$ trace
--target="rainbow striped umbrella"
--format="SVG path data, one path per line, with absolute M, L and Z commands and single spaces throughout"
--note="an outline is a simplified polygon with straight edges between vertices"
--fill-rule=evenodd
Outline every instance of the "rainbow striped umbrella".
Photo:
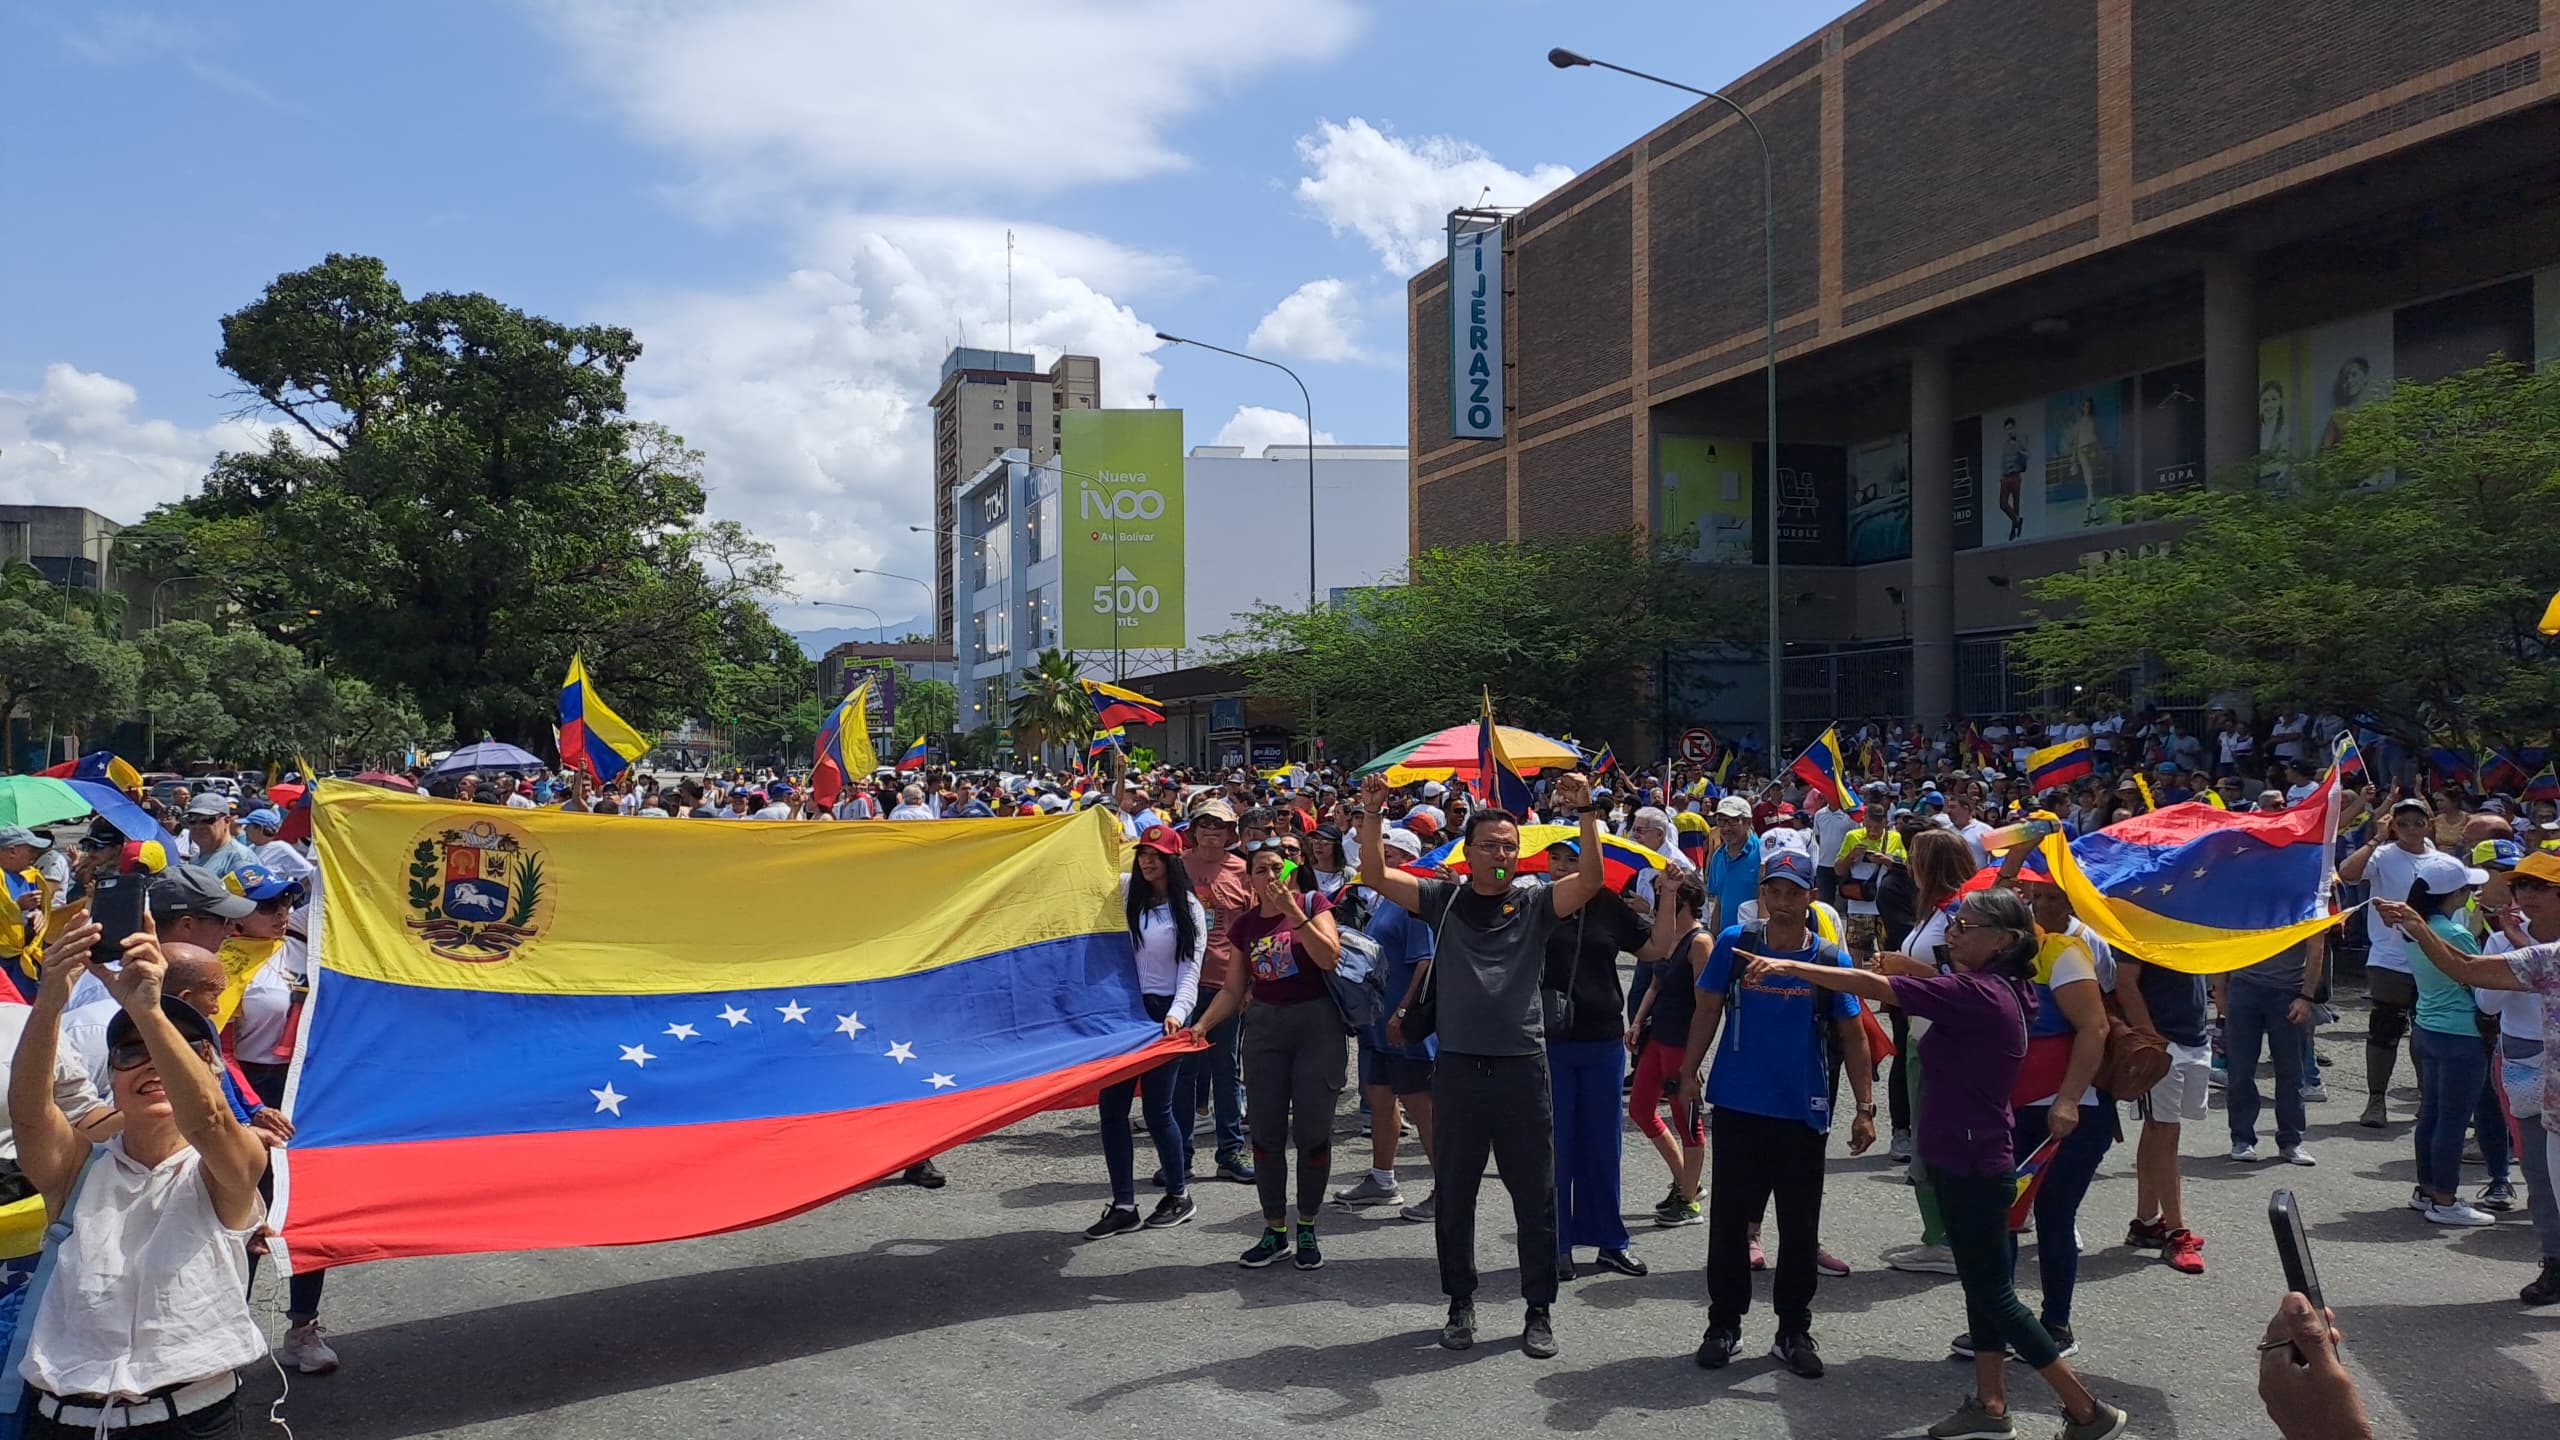
M 1427 780 L 1476 779 L 1478 767 L 1478 724 L 1471 722 L 1427 735 L 1387 750 L 1354 772 L 1357 777 L 1382 772 L 1391 785 L 1404 785 Z M 1568 743 L 1515 727 L 1499 726 L 1503 749 L 1514 766 L 1524 774 L 1570 769 L 1583 762 L 1580 753 Z

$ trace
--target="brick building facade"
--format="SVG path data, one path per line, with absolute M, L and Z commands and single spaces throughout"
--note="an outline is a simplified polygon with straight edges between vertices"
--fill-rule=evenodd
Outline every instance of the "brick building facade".
M 2113 498 L 2196 479 L 2290 442 L 2395 374 L 2428 378 L 2560 335 L 2560 0 L 2469 0 L 2455 7 L 2272 0 L 1871 0 L 1727 87 L 1765 131 L 1775 155 L 1781 514 L 1763 514 L 1762 398 L 1763 304 L 1759 153 L 1730 111 L 1703 101 L 1510 219 L 1504 228 L 1507 431 L 1499 441 L 1451 440 L 1446 263 L 1408 282 L 1412 543 L 1417 548 L 1536 534 L 1645 529 L 1696 536 L 1702 563 L 1762 563 L 1778 529 L 1789 717 L 2026 709 L 1998 643 L 2026 619 L 2017 581 L 2162 537 L 2107 518 Z M 1729 683 L 1700 714 L 1749 733 L 1765 699 L 1765 668 L 1699 658 L 1699 670 Z M 1572 86 L 1642 82 L 1580 69 L 1555 76 L 1545 103 L 1570 104 Z

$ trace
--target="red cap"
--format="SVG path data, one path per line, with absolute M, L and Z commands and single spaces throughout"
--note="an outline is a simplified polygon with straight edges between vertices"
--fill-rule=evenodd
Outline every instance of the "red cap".
M 1170 826 L 1158 825 L 1149 828 L 1138 840 L 1138 845 L 1172 857 L 1179 857 L 1186 852 L 1181 836 Z

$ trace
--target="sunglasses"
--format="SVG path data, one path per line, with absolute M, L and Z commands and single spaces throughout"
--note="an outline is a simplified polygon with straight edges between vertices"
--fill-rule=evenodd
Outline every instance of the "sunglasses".
M 111 1048 L 108 1055 L 108 1062 L 111 1069 L 118 1072 L 127 1072 L 139 1068 L 151 1059 L 146 1043 L 138 1038 L 126 1041 Z M 211 1047 L 201 1042 L 190 1042 L 190 1048 L 204 1061 L 211 1063 L 213 1057 Z
M 1247 857 L 1267 852 L 1278 852 L 1286 856 L 1296 853 L 1298 842 L 1278 837 L 1266 837 L 1244 843 L 1240 852 Z

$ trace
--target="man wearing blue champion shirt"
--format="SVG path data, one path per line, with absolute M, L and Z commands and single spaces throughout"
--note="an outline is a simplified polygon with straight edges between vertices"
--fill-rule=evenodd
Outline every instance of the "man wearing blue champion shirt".
M 1709 1327 L 1695 1358 L 1703 1368 L 1723 1368 L 1741 1350 L 1741 1320 L 1751 1304 L 1750 1226 L 1774 1199 L 1780 1241 L 1772 1294 L 1779 1330 L 1770 1354 L 1801 1376 L 1818 1379 L 1825 1371 L 1811 1332 L 1827 1136 L 1831 1120 L 1830 1054 L 1836 1050 L 1856 1100 L 1849 1153 L 1862 1155 L 1875 1141 L 1873 1069 L 1856 999 L 1794 981 L 1743 979 L 1752 955 L 1846 966 L 1852 963 L 1842 947 L 1819 939 L 1807 924 L 1816 880 L 1811 858 L 1794 849 L 1779 849 L 1764 860 L 1758 888 L 1759 922 L 1724 928 L 1702 973 L 1681 1074 L 1683 1103 L 1713 1105 L 1713 1172 L 1709 1188 Z M 1711 1078 L 1701 1074 L 1710 1047 L 1717 1053 Z

